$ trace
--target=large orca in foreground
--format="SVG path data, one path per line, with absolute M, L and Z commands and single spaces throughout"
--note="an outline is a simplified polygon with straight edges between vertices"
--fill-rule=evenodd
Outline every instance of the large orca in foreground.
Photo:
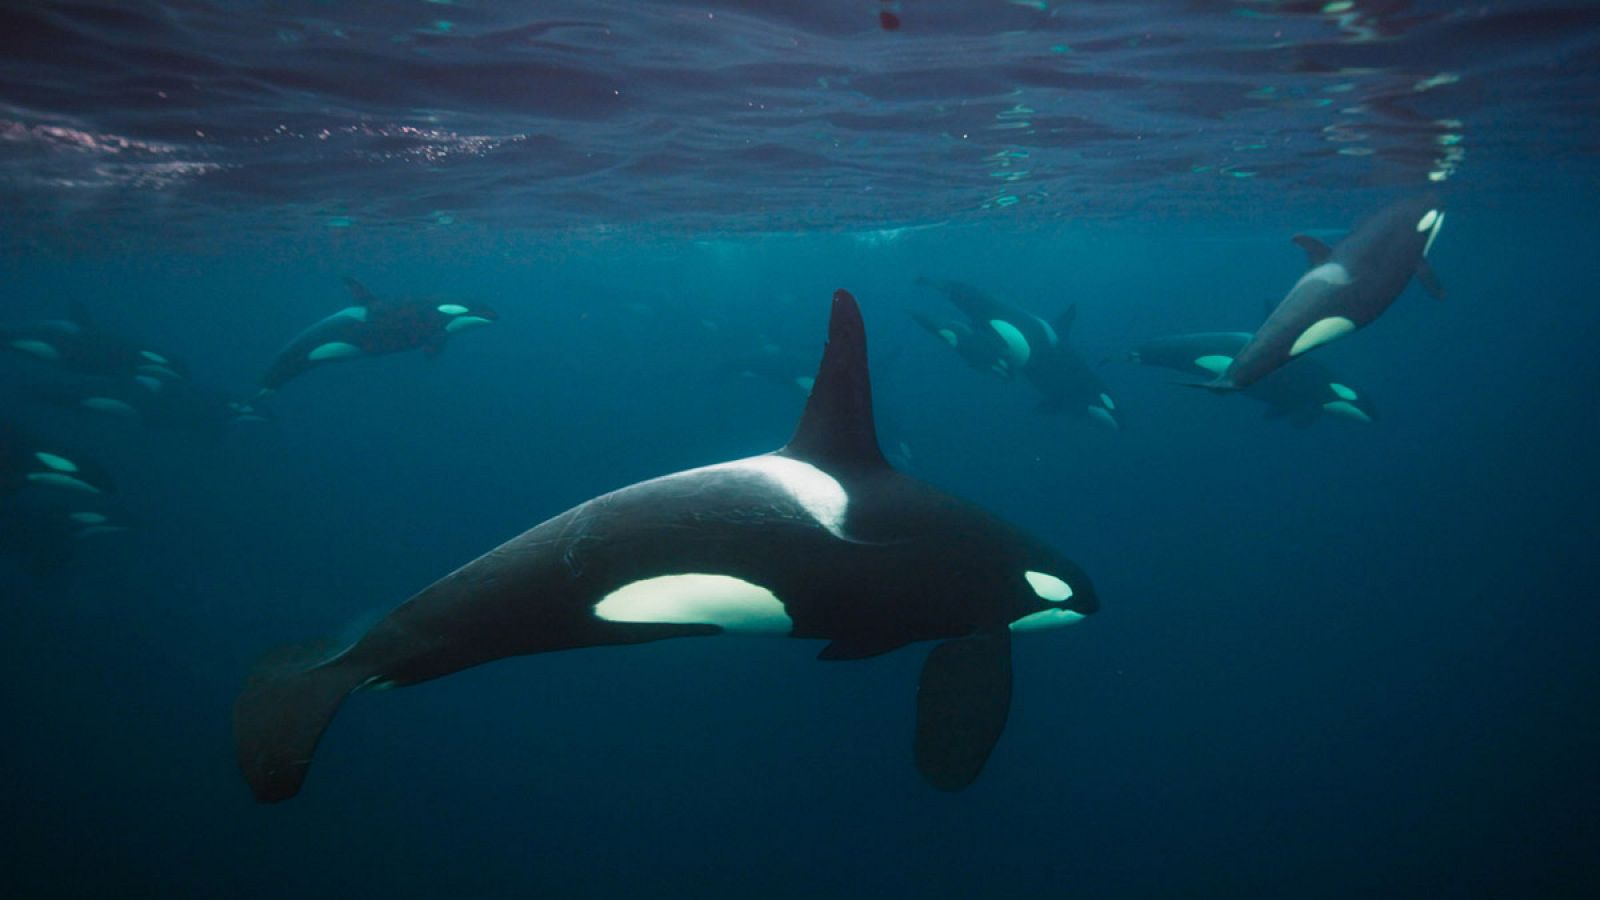
M 1427 194 L 1393 203 L 1368 220 L 1331 248 L 1309 235 L 1296 235 L 1293 241 L 1306 251 L 1311 268 L 1302 276 L 1230 364 L 1216 379 L 1195 385 L 1219 391 L 1244 389 L 1302 354 L 1375 321 L 1397 298 L 1415 274 L 1426 291 L 1440 298 L 1444 291 L 1425 259 L 1442 226 L 1444 214 L 1437 197 Z
M 376 297 L 355 279 L 344 279 L 355 304 L 313 324 L 280 350 L 261 379 L 259 396 L 270 394 L 301 374 L 323 364 L 419 349 L 432 358 L 442 352 L 449 337 L 459 331 L 495 322 L 499 316 L 487 307 L 420 299 L 386 299 Z
M 574 648 L 723 634 L 767 635 L 826 640 L 821 660 L 873 657 L 916 641 L 939 640 L 923 667 L 918 691 L 915 759 L 925 778 L 944 790 L 958 790 L 974 781 L 1006 722 L 1011 694 L 1011 633 L 1067 625 L 1098 609 L 1093 587 L 1076 564 L 986 512 L 895 471 L 885 460 L 876 441 L 863 324 L 855 300 L 842 289 L 834 295 L 828 342 L 798 429 L 787 446 L 772 453 L 659 477 L 588 501 L 529 530 L 445 577 L 393 610 L 347 649 L 311 645 L 283 650 L 263 661 L 236 702 L 234 720 L 239 766 L 259 802 L 282 801 L 299 791 L 319 738 L 346 696 L 358 689 L 412 685 L 505 657 Z

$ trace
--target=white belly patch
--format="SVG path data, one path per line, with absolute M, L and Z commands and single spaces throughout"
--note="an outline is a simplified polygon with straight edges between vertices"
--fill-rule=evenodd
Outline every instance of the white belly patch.
M 1295 340 L 1289 352 L 1291 356 L 1296 356 L 1336 339 L 1354 330 L 1356 326 L 1350 319 L 1342 317 L 1330 317 L 1319 320 L 1313 324 Z
M 611 622 L 638 623 L 706 624 L 719 626 L 728 633 L 758 635 L 788 635 L 794 626 L 781 601 L 767 588 L 732 576 L 704 573 L 683 573 L 653 577 L 630 583 L 607 594 L 593 609 L 597 617 Z

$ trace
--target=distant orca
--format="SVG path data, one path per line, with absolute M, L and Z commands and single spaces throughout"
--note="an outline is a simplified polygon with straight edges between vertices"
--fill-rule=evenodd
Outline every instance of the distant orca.
M 72 301 L 69 318 L 35 321 L 0 327 L 0 348 L 53 364 L 67 370 L 89 375 L 128 378 L 138 377 L 166 381 L 177 381 L 187 376 L 184 366 L 169 354 L 151 349 L 101 328 L 92 320 L 81 301 Z
M 789 353 L 774 345 L 767 344 L 757 350 L 742 354 L 728 361 L 723 367 L 725 371 L 747 378 L 759 378 L 789 390 L 797 391 L 800 396 L 809 395 L 814 379 L 812 366 L 793 353 Z
M 964 322 L 938 319 L 919 312 L 912 312 L 913 318 L 923 329 L 946 343 L 972 368 L 978 371 L 987 372 L 1008 380 L 1015 376 L 1012 357 L 1005 341 L 992 329 L 976 330 Z
M 1374 215 L 1332 248 L 1307 235 L 1296 235 L 1293 240 L 1306 251 L 1312 267 L 1293 287 L 1224 372 L 1198 386 L 1220 391 L 1244 389 L 1302 354 L 1375 321 L 1395 300 L 1414 275 L 1429 293 L 1442 297 L 1444 291 L 1425 258 L 1440 230 L 1445 216 L 1437 197 L 1429 194 L 1397 202 Z
M 324 363 L 422 349 L 429 357 L 441 353 L 449 336 L 459 331 L 496 321 L 499 315 L 486 307 L 417 299 L 388 300 L 376 298 L 360 283 L 346 277 L 345 282 L 356 304 L 321 320 L 301 333 L 279 352 L 261 381 L 261 394 L 270 393 L 301 374 Z
M 1072 624 L 1098 608 L 1095 590 L 1077 565 L 989 514 L 891 469 L 876 443 L 863 323 L 855 300 L 842 289 L 834 295 L 828 342 L 800 423 L 789 444 L 777 452 L 651 479 L 590 500 L 536 527 L 450 574 L 401 605 L 343 651 L 318 644 L 282 651 L 259 666 L 235 704 L 234 724 L 240 769 L 258 801 L 280 801 L 298 792 L 320 736 L 346 696 L 356 689 L 416 684 L 501 658 L 565 649 L 727 633 L 829 640 L 819 659 L 868 658 L 918 641 L 941 640 L 922 668 L 914 756 L 923 775 L 940 789 L 957 790 L 974 781 L 1007 719 L 1011 691 L 1010 634 Z
M 66 567 L 84 544 L 104 536 L 130 531 L 130 525 L 120 515 L 97 498 L 79 493 L 57 492 L 47 495 L 41 492 L 0 507 L 0 555 L 14 557 L 32 576 L 41 577 L 55 575 Z
M 30 434 L 16 423 L 0 420 L 0 497 L 15 493 L 30 485 L 64 489 L 93 494 L 116 492 L 115 482 L 103 467 L 79 453 L 53 442 Z
M 137 421 L 151 428 L 206 432 L 221 432 L 230 426 L 271 421 L 273 415 L 260 403 L 235 399 L 222 393 L 199 387 L 189 380 L 166 382 L 141 376 L 131 381 L 103 378 L 87 379 L 40 386 L 33 391 L 41 400 L 66 408 Z
M 1377 415 L 1370 398 L 1350 386 L 1348 381 L 1314 359 L 1305 359 L 1293 365 L 1277 369 L 1241 392 L 1268 405 L 1268 417 L 1287 417 L 1294 425 L 1304 427 L 1325 413 L 1370 423 Z M 1251 338 L 1248 332 L 1213 332 L 1169 336 L 1146 341 L 1128 355 L 1131 361 L 1170 369 L 1199 377 L 1214 377 L 1226 369 Z
M 1086 416 L 1096 424 L 1118 430 L 1121 426 L 1114 401 L 1101 377 L 1066 343 L 1076 318 L 1076 304 L 1070 306 L 1052 323 L 961 282 L 918 277 L 914 283 L 941 291 L 967 316 L 975 339 L 970 346 L 987 348 L 970 350 L 977 359 L 994 347 L 1003 348 L 993 367 L 1021 373 L 1043 396 L 1037 408 L 1044 413 L 1072 413 Z M 960 339 L 952 345 L 960 352 Z

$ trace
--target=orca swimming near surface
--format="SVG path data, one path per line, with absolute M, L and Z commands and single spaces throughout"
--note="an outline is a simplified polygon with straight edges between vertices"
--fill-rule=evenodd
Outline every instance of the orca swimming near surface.
M 1315 359 L 1309 358 L 1273 371 L 1240 392 L 1267 405 L 1268 418 L 1284 417 L 1298 427 L 1306 426 L 1327 414 L 1370 424 L 1377 415 L 1370 397 L 1350 386 L 1349 381 Z M 1226 369 L 1251 338 L 1249 332 L 1210 332 L 1167 336 L 1144 342 L 1128 354 L 1130 361 L 1169 369 L 1202 378 L 1216 376 Z
M 567 649 L 720 634 L 782 636 L 827 641 L 818 658 L 841 661 L 876 656 L 917 641 L 940 641 L 922 666 L 913 754 L 923 776 L 940 789 L 958 790 L 975 780 L 1005 724 L 1011 698 L 1011 634 L 1072 624 L 1098 608 L 1094 587 L 1076 564 L 987 512 L 891 469 L 880 451 L 874 425 L 864 329 L 856 300 L 842 290 L 835 292 L 826 348 L 797 430 L 788 444 L 776 452 L 654 478 L 590 500 L 533 528 L 451 573 L 399 606 L 347 648 L 307 645 L 268 656 L 250 678 L 235 705 L 234 727 L 240 770 L 259 802 L 282 801 L 299 791 L 319 738 L 346 697 L 356 690 L 412 685 L 505 657 Z
M 1431 295 L 1443 297 L 1443 288 L 1425 259 L 1442 226 L 1445 214 L 1436 195 L 1426 194 L 1393 203 L 1366 221 L 1331 248 L 1315 238 L 1301 234 L 1293 239 L 1307 254 L 1311 267 L 1297 282 L 1226 369 L 1213 380 L 1193 385 L 1219 391 L 1238 390 L 1247 387 L 1299 356 L 1375 321 L 1398 297 L 1414 275 Z
M 487 307 L 422 299 L 379 299 L 353 278 L 344 280 L 352 295 L 354 304 L 325 318 L 303 331 L 278 353 L 260 382 L 260 395 L 271 393 L 310 369 L 326 363 L 421 349 L 429 357 L 440 354 L 450 336 L 461 330 L 493 323 L 499 316 Z
M 917 277 L 915 284 L 939 290 L 968 317 L 970 336 L 963 351 L 962 333 L 954 332 L 956 340 L 945 339 L 977 369 L 986 355 L 998 353 L 988 367 L 1002 375 L 1019 373 L 1043 396 L 1036 409 L 1045 413 L 1071 413 L 1085 416 L 1099 426 L 1121 429 L 1120 414 L 1105 382 L 1066 342 L 1077 317 L 1076 304 L 1071 305 L 1052 323 L 963 282 Z
M 176 381 L 188 376 L 185 367 L 170 354 L 152 349 L 101 327 L 88 313 L 83 303 L 75 300 L 70 305 L 69 318 L 44 320 L 0 326 L 0 348 L 51 364 L 66 370 L 88 375 L 166 382 Z

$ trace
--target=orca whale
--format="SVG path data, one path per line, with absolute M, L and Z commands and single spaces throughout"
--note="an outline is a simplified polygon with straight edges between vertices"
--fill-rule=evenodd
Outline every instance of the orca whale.
M 82 547 L 97 542 L 101 537 L 128 532 L 133 526 L 117 509 L 105 503 L 103 497 L 75 492 L 60 491 L 46 492 L 40 491 L 0 506 L 0 556 L 12 557 L 23 569 L 36 578 L 45 578 L 59 574 L 69 565 Z
M 420 349 L 430 358 L 442 352 L 449 337 L 459 331 L 492 323 L 499 315 L 487 307 L 425 299 L 385 299 L 376 297 L 360 283 L 348 277 L 345 281 L 354 303 L 308 327 L 280 350 L 261 379 L 259 396 L 274 392 L 291 380 L 322 364 Z
M 595 498 L 556 516 L 459 568 L 400 605 L 343 650 L 316 643 L 287 649 L 264 658 L 235 702 L 234 729 L 240 771 L 259 802 L 282 801 L 299 791 L 320 736 L 344 700 L 354 691 L 416 684 L 501 658 L 559 650 L 721 634 L 778 636 L 826 641 L 820 660 L 861 659 L 921 641 L 939 641 L 922 666 L 913 753 L 924 778 L 943 790 L 958 790 L 974 781 L 1003 729 L 1011 700 L 1011 635 L 1072 624 L 1099 608 L 1093 585 L 1075 563 L 983 510 L 898 472 L 885 461 L 876 439 L 863 322 L 855 299 L 842 289 L 833 298 L 828 338 L 812 391 L 791 441 L 775 452 L 650 479 Z
M 117 418 L 134 420 L 152 429 L 220 433 L 233 426 L 272 421 L 273 415 L 262 403 L 243 400 L 197 385 L 191 380 L 165 382 L 141 376 L 133 380 L 89 378 L 39 386 L 33 390 L 34 396 L 55 406 Z
M 1327 414 L 1370 424 L 1377 416 L 1371 397 L 1349 385 L 1348 380 L 1314 358 L 1308 358 L 1274 371 L 1241 391 L 1243 395 L 1265 403 L 1268 418 L 1285 418 L 1298 427 L 1306 426 Z M 1224 371 L 1252 338 L 1249 332 L 1210 332 L 1167 336 L 1144 342 L 1128 354 L 1129 361 L 1169 369 L 1201 378 L 1214 377 Z
M 95 494 L 113 493 L 116 489 L 115 483 L 103 466 L 60 444 L 31 434 L 15 422 L 0 419 L 0 497 L 16 493 L 31 485 Z
M 990 373 L 1007 380 L 1014 378 L 1012 357 L 1004 340 L 992 329 L 976 330 L 964 322 L 954 320 L 938 319 L 920 312 L 912 312 L 913 318 L 923 329 L 944 342 L 952 349 L 974 370 Z
M 1444 290 L 1425 259 L 1442 226 L 1445 215 L 1438 198 L 1431 193 L 1398 201 L 1375 214 L 1331 248 L 1312 236 L 1296 235 L 1292 240 L 1306 252 L 1311 268 L 1301 277 L 1225 370 L 1212 380 L 1194 385 L 1223 392 L 1245 388 L 1305 353 L 1373 322 L 1394 302 L 1414 275 L 1427 292 L 1441 298 Z
M 1052 323 L 962 282 L 918 277 L 914 283 L 940 291 L 969 319 L 969 331 L 974 335 L 966 350 L 981 361 L 984 353 L 999 352 L 991 366 L 996 372 L 1019 373 L 1043 396 L 1036 408 L 1043 413 L 1070 413 L 1085 416 L 1095 424 L 1113 429 L 1121 429 L 1120 414 L 1105 382 L 1066 342 L 1076 320 L 1076 304 L 1071 305 Z M 958 352 L 962 352 L 960 333 L 952 344 Z
M 170 354 L 152 349 L 101 327 L 93 319 L 82 302 L 74 300 L 70 305 L 69 318 L 33 321 L 0 327 L 0 348 L 81 374 L 126 379 L 136 378 L 167 382 L 180 380 L 187 377 L 187 368 Z

